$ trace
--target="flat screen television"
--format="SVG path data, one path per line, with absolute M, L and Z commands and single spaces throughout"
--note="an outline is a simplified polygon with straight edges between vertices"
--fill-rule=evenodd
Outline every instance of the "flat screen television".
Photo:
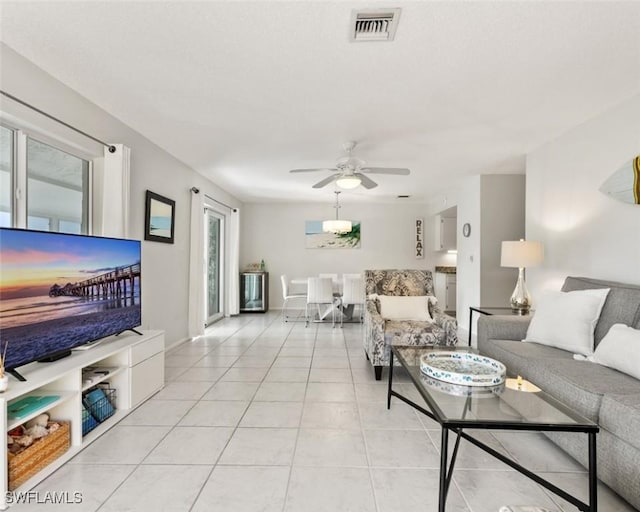
M 34 361 L 52 360 L 80 346 L 141 325 L 141 246 L 140 241 L 7 228 L 0 228 L 0 349 L 6 349 L 5 369 L 19 375 L 14 369 Z

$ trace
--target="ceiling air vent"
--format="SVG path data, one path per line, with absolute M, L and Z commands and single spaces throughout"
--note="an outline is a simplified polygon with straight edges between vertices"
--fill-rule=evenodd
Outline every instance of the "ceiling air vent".
M 375 41 L 392 41 L 394 38 L 400 13 L 400 8 L 394 8 L 390 9 L 377 9 L 353 10 L 351 29 L 351 40 L 356 42 Z

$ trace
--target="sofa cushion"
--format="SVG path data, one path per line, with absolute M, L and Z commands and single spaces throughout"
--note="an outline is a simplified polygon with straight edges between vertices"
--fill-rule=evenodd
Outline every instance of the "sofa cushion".
M 537 310 L 533 316 L 526 335 L 525 342 L 534 342 L 555 347 L 579 354 L 586 355 L 592 355 L 594 350 L 594 331 L 609 289 L 593 289 L 591 290 L 579 290 L 567 292 L 546 291 L 540 299 Z
M 600 426 L 608 430 L 631 445 L 640 450 L 640 394 L 637 393 L 633 394 L 608 394 L 603 397 L 600 413 Z
M 415 320 L 429 322 L 433 321 L 429 309 L 430 296 L 393 296 L 377 295 L 380 306 L 380 313 L 383 319 L 388 320 Z
M 442 328 L 432 322 L 428 322 L 409 320 L 396 321 L 388 319 L 385 323 L 385 345 L 390 346 L 391 344 L 398 345 L 426 345 L 445 344 L 445 334 Z
M 620 324 L 614 324 L 598 346 L 594 354 L 590 359 L 596 363 L 619 371 L 636 378 L 640 380 L 640 329 L 636 329 Z
M 571 359 L 573 355 L 568 352 L 555 348 L 535 343 L 524 343 L 520 341 L 508 340 L 491 340 L 491 342 L 483 344 L 481 352 L 482 354 L 495 359 L 506 365 L 508 374 L 513 376 L 520 375 L 530 380 L 536 375 L 538 365 L 542 363 L 547 359 Z
M 580 414 L 593 421 L 598 422 L 600 405 L 604 394 L 613 394 L 640 393 L 640 381 L 629 376 L 603 366 L 597 365 L 587 361 L 577 361 L 570 359 L 563 359 L 559 360 L 545 359 L 543 364 L 536 365 L 535 374 L 528 377 L 537 385 Z
M 602 339 L 606 335 L 613 324 L 620 323 L 636 328 L 640 328 L 640 286 L 624 284 L 615 282 L 599 280 L 581 277 L 567 277 L 561 291 L 583 290 L 588 289 L 611 288 L 601 312 L 600 318 L 595 328 L 595 345 L 597 346 Z

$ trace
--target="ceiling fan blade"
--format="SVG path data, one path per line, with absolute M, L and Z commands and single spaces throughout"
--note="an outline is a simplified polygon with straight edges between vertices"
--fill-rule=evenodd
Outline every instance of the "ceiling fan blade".
M 313 168 L 309 169 L 296 169 L 288 171 L 291 173 L 310 172 L 324 171 L 322 172 L 337 172 L 338 170 L 339 169 L 331 168 Z
M 315 184 L 314 184 L 312 188 L 321 188 L 325 186 L 334 181 L 336 180 L 339 175 L 340 174 L 336 174 L 326 178 Z
M 378 184 L 363 174 L 359 173 L 354 173 L 354 175 L 358 177 L 361 181 L 361 185 L 366 189 L 370 189 L 374 188 L 378 186 Z
M 406 168 L 387 168 L 371 167 L 367 167 L 360 170 L 361 172 L 373 174 L 378 174 L 401 175 L 410 175 L 410 170 Z

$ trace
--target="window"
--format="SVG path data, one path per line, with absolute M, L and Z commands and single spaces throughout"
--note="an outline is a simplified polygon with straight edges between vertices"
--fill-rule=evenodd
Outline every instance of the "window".
M 83 234 L 90 233 L 91 162 L 29 135 L 22 131 L 0 126 L 0 226 L 11 226 L 39 230 Z
M 27 228 L 40 230 L 75 233 L 88 233 L 88 194 L 89 162 L 34 139 L 28 138 L 27 145 Z

